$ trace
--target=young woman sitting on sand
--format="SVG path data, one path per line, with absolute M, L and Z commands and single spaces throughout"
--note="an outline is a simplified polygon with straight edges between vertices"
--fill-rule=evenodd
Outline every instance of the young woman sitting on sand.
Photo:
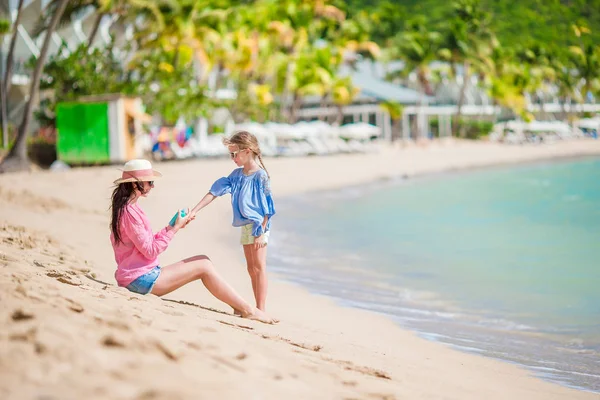
M 146 215 L 138 204 L 138 198 L 148 196 L 154 186 L 154 181 L 163 175 L 153 169 L 150 162 L 146 160 L 132 160 L 125 164 L 121 178 L 114 181 L 116 187 L 113 192 L 111 207 L 112 214 L 110 239 L 112 244 L 117 264 L 116 279 L 119 286 L 143 295 L 150 293 L 160 296 L 167 294 L 195 280 L 201 280 L 205 286 L 215 297 L 241 312 L 242 317 L 268 323 L 275 322 L 266 313 L 252 306 L 242 299 L 217 273 L 210 259 L 204 255 L 194 256 L 164 267 L 159 267 L 157 256 L 165 251 L 174 235 L 194 218 L 178 216 L 173 226 L 168 225 L 157 233 L 153 233 Z

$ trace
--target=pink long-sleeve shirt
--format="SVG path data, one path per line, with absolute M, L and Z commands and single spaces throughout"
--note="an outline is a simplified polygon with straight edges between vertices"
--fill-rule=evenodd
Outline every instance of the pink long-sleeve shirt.
M 174 235 L 175 231 L 164 228 L 157 233 L 153 234 L 150 224 L 143 210 L 136 204 L 129 204 L 124 208 L 121 218 L 119 228 L 122 242 L 116 243 L 112 233 L 111 232 L 110 238 L 113 248 L 117 265 L 117 269 L 114 275 L 119 286 L 125 287 L 139 277 L 147 273 L 155 267 L 159 265 L 158 260 L 158 255 L 165 251 Z

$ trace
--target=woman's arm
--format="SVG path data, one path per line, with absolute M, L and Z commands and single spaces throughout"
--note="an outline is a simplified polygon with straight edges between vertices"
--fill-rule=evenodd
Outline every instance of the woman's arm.
M 155 234 L 154 234 L 144 226 L 143 222 L 137 219 L 128 213 L 126 213 L 122 216 L 123 220 L 122 228 L 124 232 L 130 239 L 139 252 L 145 257 L 149 259 L 155 259 L 160 254 L 166 250 L 172 238 L 179 229 L 181 224 L 177 224 L 173 227 L 164 228 Z

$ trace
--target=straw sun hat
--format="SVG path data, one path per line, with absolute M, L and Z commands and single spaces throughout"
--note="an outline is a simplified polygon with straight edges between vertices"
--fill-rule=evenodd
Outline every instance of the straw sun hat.
M 153 181 L 163 176 L 160 172 L 153 170 L 150 161 L 142 159 L 136 159 L 126 162 L 122 170 L 122 177 L 114 181 L 115 186 L 116 185 L 127 182 Z

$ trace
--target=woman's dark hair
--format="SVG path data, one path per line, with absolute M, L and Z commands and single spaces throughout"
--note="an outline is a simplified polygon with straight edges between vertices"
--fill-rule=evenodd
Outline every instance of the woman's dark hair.
M 116 243 L 122 242 L 121 236 L 119 230 L 119 223 L 124 210 L 134 190 L 134 185 L 129 182 L 118 184 L 118 186 L 114 189 L 112 196 L 111 205 L 112 216 L 111 221 L 111 230 Z

